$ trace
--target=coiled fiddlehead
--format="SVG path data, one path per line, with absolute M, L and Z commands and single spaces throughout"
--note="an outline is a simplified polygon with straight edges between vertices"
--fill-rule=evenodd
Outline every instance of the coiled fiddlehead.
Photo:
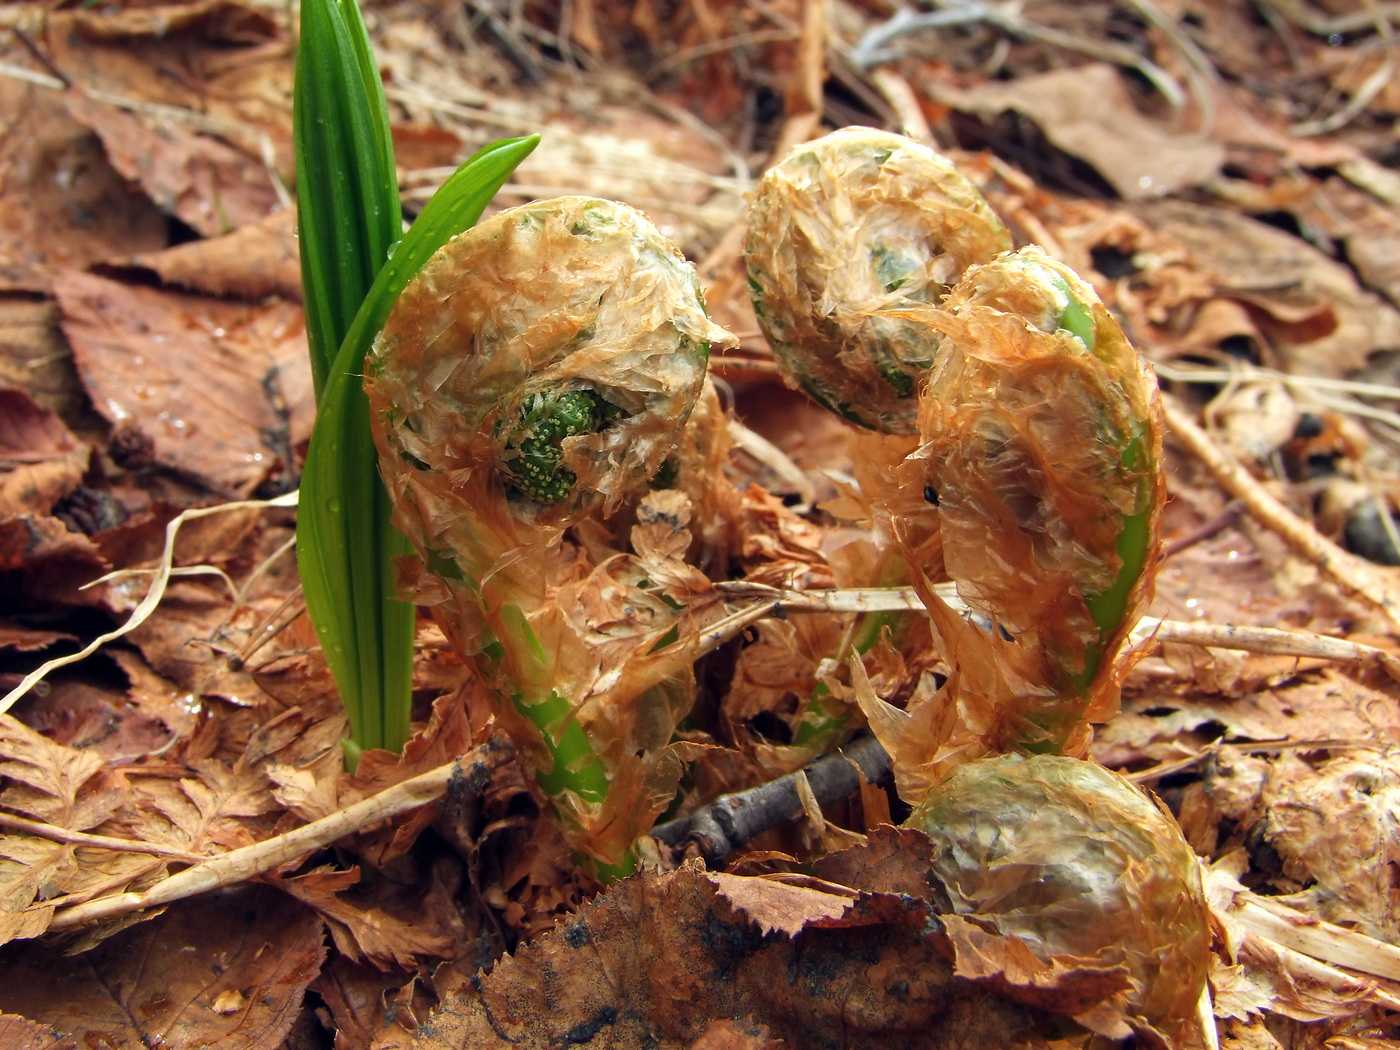
M 1049 971 L 1059 959 L 1092 960 L 1095 967 L 1121 969 L 1125 986 L 1084 1023 L 1118 1039 L 1125 1033 L 1112 1031 L 1118 1014 L 1150 1045 L 1184 1045 L 1210 966 L 1209 914 L 1196 857 L 1173 818 L 1125 779 L 1090 761 L 1059 756 L 1006 755 L 981 759 L 960 767 L 916 808 L 906 824 L 928 834 L 932 847 L 932 873 L 974 938 L 991 933 L 1017 940 Z
M 733 339 L 708 320 L 693 269 L 644 216 L 623 204 L 570 196 L 500 213 L 447 243 L 408 285 L 368 357 L 366 381 L 381 469 L 395 507 L 395 520 L 421 556 L 405 568 L 405 580 L 505 701 L 497 713 L 532 761 L 577 850 L 615 865 L 673 791 L 680 764 L 666 753 L 673 728 L 689 706 L 687 648 L 668 641 L 680 635 L 684 612 L 623 553 L 595 565 L 565 530 L 636 504 L 673 453 L 703 385 L 710 344 Z
M 1010 234 L 973 185 L 945 158 L 909 138 L 867 128 L 848 128 L 795 148 L 763 177 L 750 211 L 745 257 L 754 310 L 786 379 L 826 407 L 859 426 L 891 433 L 912 433 L 916 430 L 917 392 L 937 353 L 938 333 L 898 315 L 901 308 L 938 302 L 971 263 L 988 260 L 1011 247 Z

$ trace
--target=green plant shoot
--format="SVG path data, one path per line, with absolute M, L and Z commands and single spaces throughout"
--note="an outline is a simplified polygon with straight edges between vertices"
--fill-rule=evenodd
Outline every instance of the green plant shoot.
M 535 137 L 495 143 L 464 163 L 404 235 L 386 101 L 369 40 L 354 0 L 303 0 L 294 100 L 300 247 L 309 346 L 319 410 L 303 475 L 298 528 L 298 560 L 308 609 L 352 724 L 346 753 L 352 767 L 362 747 L 400 749 L 408 737 L 415 607 L 395 597 L 394 558 L 409 551 L 407 541 L 391 526 L 389 502 L 377 474 L 366 401 L 360 383 L 365 353 L 404 285 L 447 239 L 474 223 L 504 181 L 539 140 Z

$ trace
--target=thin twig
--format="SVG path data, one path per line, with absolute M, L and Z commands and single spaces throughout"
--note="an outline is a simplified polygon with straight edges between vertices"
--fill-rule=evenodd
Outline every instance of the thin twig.
M 175 571 L 173 563 L 175 541 L 180 528 L 186 521 L 238 509 L 253 508 L 291 507 L 296 505 L 298 493 L 292 492 L 271 500 L 238 501 L 209 507 L 186 510 L 173 519 L 166 527 L 165 544 L 160 563 L 148 591 L 132 612 L 127 621 L 118 627 L 97 637 L 78 652 L 49 660 L 22 679 L 20 683 L 0 700 L 0 713 L 6 712 L 18 700 L 53 671 L 85 659 L 103 646 L 133 631 L 148 619 L 158 606 Z
M 1400 658 L 1385 649 L 1320 634 L 1288 631 L 1275 628 L 1172 621 L 1147 617 L 1140 621 L 1132 633 L 1134 639 L 1141 641 L 1172 642 L 1272 655 L 1312 658 L 1368 666 L 1379 666 L 1400 682 Z
M 1324 574 L 1349 593 L 1364 600 L 1385 613 L 1393 625 L 1400 627 L 1400 601 L 1391 584 L 1376 567 L 1351 554 L 1325 537 L 1266 490 L 1247 470 L 1218 447 L 1214 442 L 1172 398 L 1163 396 L 1164 413 L 1170 430 L 1210 472 L 1231 495 L 1241 500 L 1260 523 L 1278 535 L 1297 554 L 1311 562 Z
M 1317 633 L 1267 627 L 1203 623 L 1144 617 L 1131 633 L 1136 644 L 1169 642 L 1271 655 L 1292 656 L 1380 667 L 1400 681 L 1400 657 L 1385 649 Z M 731 600 L 749 600 L 757 603 L 750 608 L 748 623 L 763 618 L 757 613 L 855 613 L 923 611 L 924 605 L 913 587 L 861 588 L 797 591 L 738 581 L 716 585 Z M 952 584 L 940 583 L 934 588 L 947 604 L 964 613 L 968 611 Z
M 488 781 L 493 770 L 513 758 L 514 750 L 502 741 L 492 740 L 459 758 L 396 785 L 295 830 L 213 857 L 175 874 L 144 891 L 118 894 L 55 911 L 49 929 L 60 929 L 158 907 L 214 889 L 248 881 L 383 820 L 433 802 L 443 796 L 454 782 L 470 785 Z
M 800 777 L 804 777 L 818 803 L 825 805 L 848 797 L 859 790 L 862 778 L 871 783 L 882 781 L 890 772 L 890 757 L 873 736 L 861 736 L 837 752 L 819 758 L 800 771 L 741 792 L 721 796 L 692 814 L 654 827 L 650 836 L 669 847 L 677 859 L 690 852 L 703 858 L 708 866 L 717 869 L 732 852 L 763 832 L 804 815 Z
M 729 436 L 737 447 L 747 453 L 781 480 L 790 485 L 799 497 L 800 503 L 791 509 L 797 514 L 803 514 L 810 510 L 816 499 L 815 486 L 805 472 L 801 470 L 784 451 L 770 441 L 732 416 L 728 422 Z
M 206 859 L 203 855 L 153 843 L 74 831 L 39 821 L 0 811 L 0 826 L 54 841 L 115 851 L 141 853 L 168 857 L 188 863 L 197 863 Z

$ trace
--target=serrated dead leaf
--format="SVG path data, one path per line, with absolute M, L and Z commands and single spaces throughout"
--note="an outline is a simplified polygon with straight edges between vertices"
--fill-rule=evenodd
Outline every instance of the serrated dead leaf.
M 10 950 L 4 961 L 6 980 L 0 984 L 0 1008 L 37 1021 L 85 1046 L 165 1046 L 175 1048 L 235 1044 L 242 1050 L 276 1050 L 281 1044 L 301 1008 L 304 991 L 319 970 L 325 955 L 321 922 L 311 910 L 272 889 L 254 887 L 181 904 L 81 955 L 67 956 L 58 948 L 30 945 L 22 953 Z

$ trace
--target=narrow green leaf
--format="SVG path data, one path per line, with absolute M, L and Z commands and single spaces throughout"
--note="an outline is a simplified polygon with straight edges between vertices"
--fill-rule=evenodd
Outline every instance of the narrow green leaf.
M 308 576 L 308 604 L 360 747 L 400 747 L 406 736 L 410 701 L 414 609 L 393 599 L 391 554 L 403 552 L 407 543 L 392 531 L 368 433 L 368 410 L 358 384 L 346 384 L 334 405 L 324 398 L 338 350 L 369 289 L 403 229 L 387 104 L 372 49 L 355 0 L 303 0 L 294 100 L 299 236 L 310 356 L 318 406 L 317 431 L 334 434 L 314 468 L 308 466 L 313 506 L 319 492 L 344 510 L 345 518 L 333 523 L 344 535 L 332 536 L 315 508 L 299 516 L 299 560 Z M 344 547 L 348 560 L 338 565 L 317 564 L 316 550 Z M 387 729 L 391 718 L 401 720 L 402 729 Z
M 296 148 L 299 239 L 313 377 L 318 398 L 344 335 L 391 246 L 401 233 L 402 222 L 386 102 L 366 33 L 354 0 L 306 0 L 303 5 L 294 97 L 294 140 Z
M 497 141 L 482 148 L 455 171 L 430 199 L 398 245 L 393 248 L 350 327 L 344 346 L 351 347 L 356 366 L 383 324 L 405 286 L 435 252 L 454 236 L 475 224 L 490 201 L 516 168 L 539 144 L 539 135 Z
M 362 747 L 402 748 L 408 732 L 414 607 L 394 599 L 393 558 L 409 552 L 407 541 L 390 525 L 391 509 L 374 467 L 376 459 L 361 381 L 365 354 L 403 288 L 428 258 L 449 238 L 474 223 L 513 170 L 538 144 L 537 135 L 487 146 L 459 169 L 431 200 L 382 268 L 353 321 L 326 380 L 302 478 L 298 531 L 298 559 L 306 601 L 329 664 L 344 697 L 355 740 Z

